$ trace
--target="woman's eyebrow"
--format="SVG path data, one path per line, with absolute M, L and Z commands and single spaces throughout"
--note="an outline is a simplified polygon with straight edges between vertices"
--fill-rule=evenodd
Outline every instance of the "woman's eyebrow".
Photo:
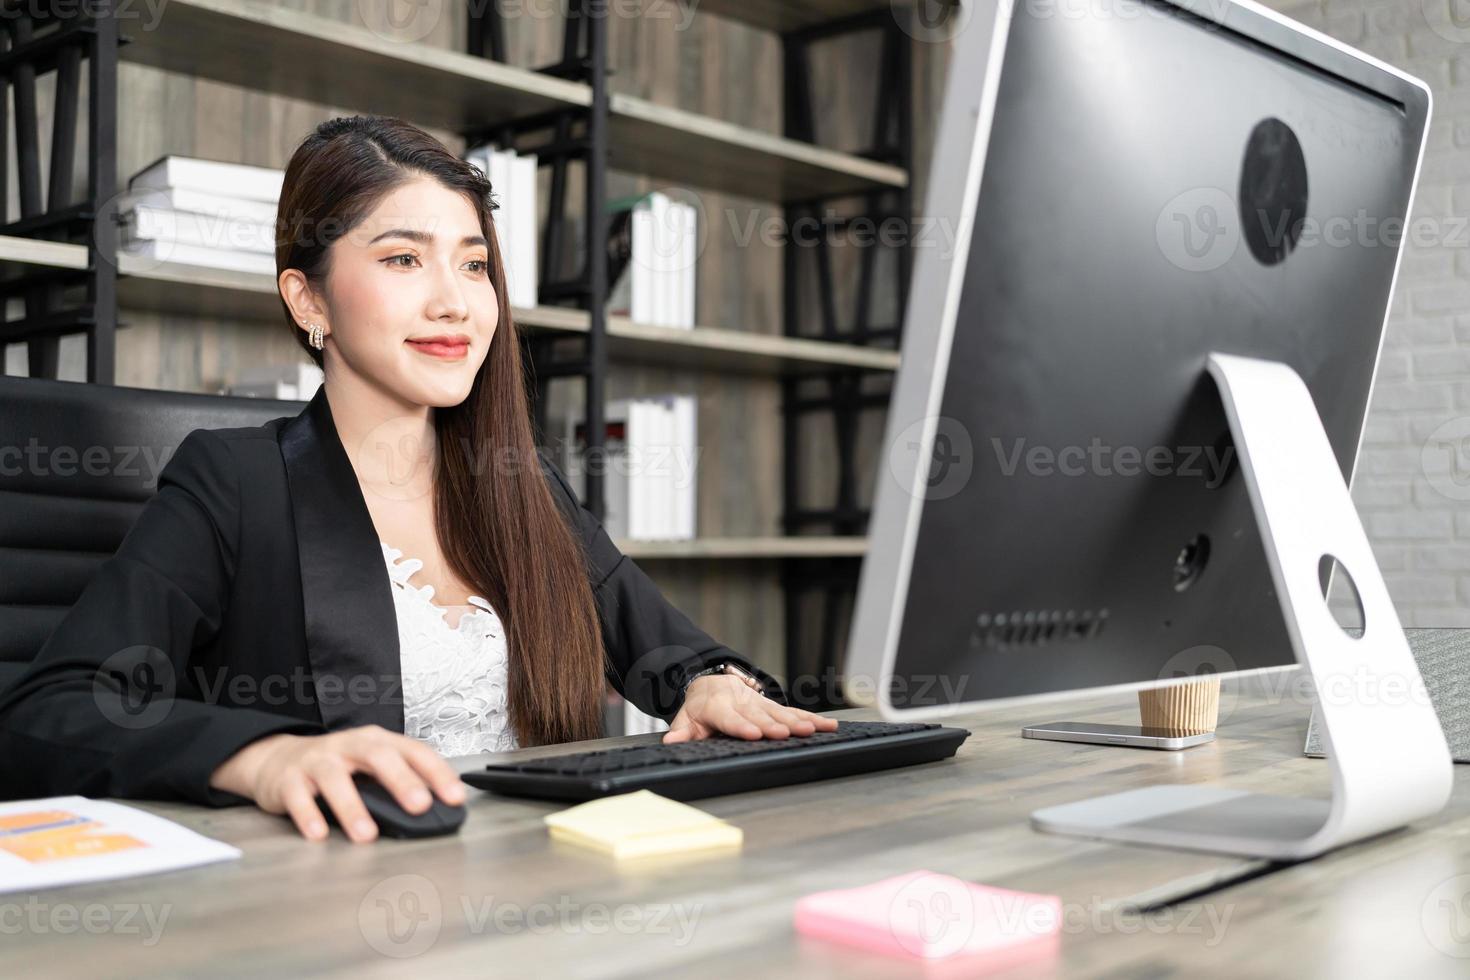
M 434 237 L 431 233 L 415 229 L 400 229 L 385 230 L 374 237 L 367 244 L 372 245 L 383 239 L 395 237 L 408 239 L 426 246 L 432 244 Z M 488 240 L 482 235 L 470 235 L 462 238 L 460 244 L 464 246 L 488 246 Z

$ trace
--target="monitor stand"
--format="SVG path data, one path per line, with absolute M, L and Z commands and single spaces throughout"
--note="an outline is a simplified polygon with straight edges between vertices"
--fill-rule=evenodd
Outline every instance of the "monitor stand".
M 1030 814 L 1033 827 L 1050 833 L 1281 860 L 1302 860 L 1436 813 L 1448 802 L 1454 776 L 1447 744 L 1308 389 L 1292 367 L 1271 361 L 1213 352 L 1207 369 L 1219 387 L 1295 656 L 1314 681 L 1332 779 L 1332 796 L 1326 799 L 1266 795 L 1205 784 L 1158 785 L 1040 809 Z M 1363 620 L 1360 639 L 1349 635 L 1337 622 L 1324 599 L 1318 565 L 1334 558 L 1356 589 Z

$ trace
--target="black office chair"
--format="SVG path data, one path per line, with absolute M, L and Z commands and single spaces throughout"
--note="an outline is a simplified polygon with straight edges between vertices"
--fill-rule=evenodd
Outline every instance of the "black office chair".
M 39 650 L 103 562 L 114 553 L 149 498 L 156 492 L 157 475 L 184 437 L 194 429 L 259 425 L 273 418 L 299 414 L 303 402 L 205 395 L 27 378 L 0 376 L 0 690 L 13 681 Z

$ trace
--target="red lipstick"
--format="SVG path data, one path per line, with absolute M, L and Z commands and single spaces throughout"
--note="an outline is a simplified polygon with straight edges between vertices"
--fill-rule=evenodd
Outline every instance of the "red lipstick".
M 410 339 L 406 341 L 412 348 L 428 355 L 447 360 L 460 359 L 467 356 L 470 338 L 463 334 L 450 334 Z

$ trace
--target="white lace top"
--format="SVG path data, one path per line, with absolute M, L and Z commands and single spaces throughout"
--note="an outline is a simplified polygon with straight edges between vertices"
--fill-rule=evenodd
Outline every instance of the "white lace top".
M 507 646 L 502 622 L 489 602 L 477 595 L 468 598 L 476 608 L 463 614 L 455 628 L 448 625 L 446 608 L 433 604 L 434 586 L 415 587 L 408 579 L 424 565 L 419 559 L 402 558 L 402 552 L 379 540 L 392 585 L 400 644 L 400 664 L 403 687 L 405 734 L 431 744 L 443 757 L 515 749 L 518 745 L 507 715 Z

